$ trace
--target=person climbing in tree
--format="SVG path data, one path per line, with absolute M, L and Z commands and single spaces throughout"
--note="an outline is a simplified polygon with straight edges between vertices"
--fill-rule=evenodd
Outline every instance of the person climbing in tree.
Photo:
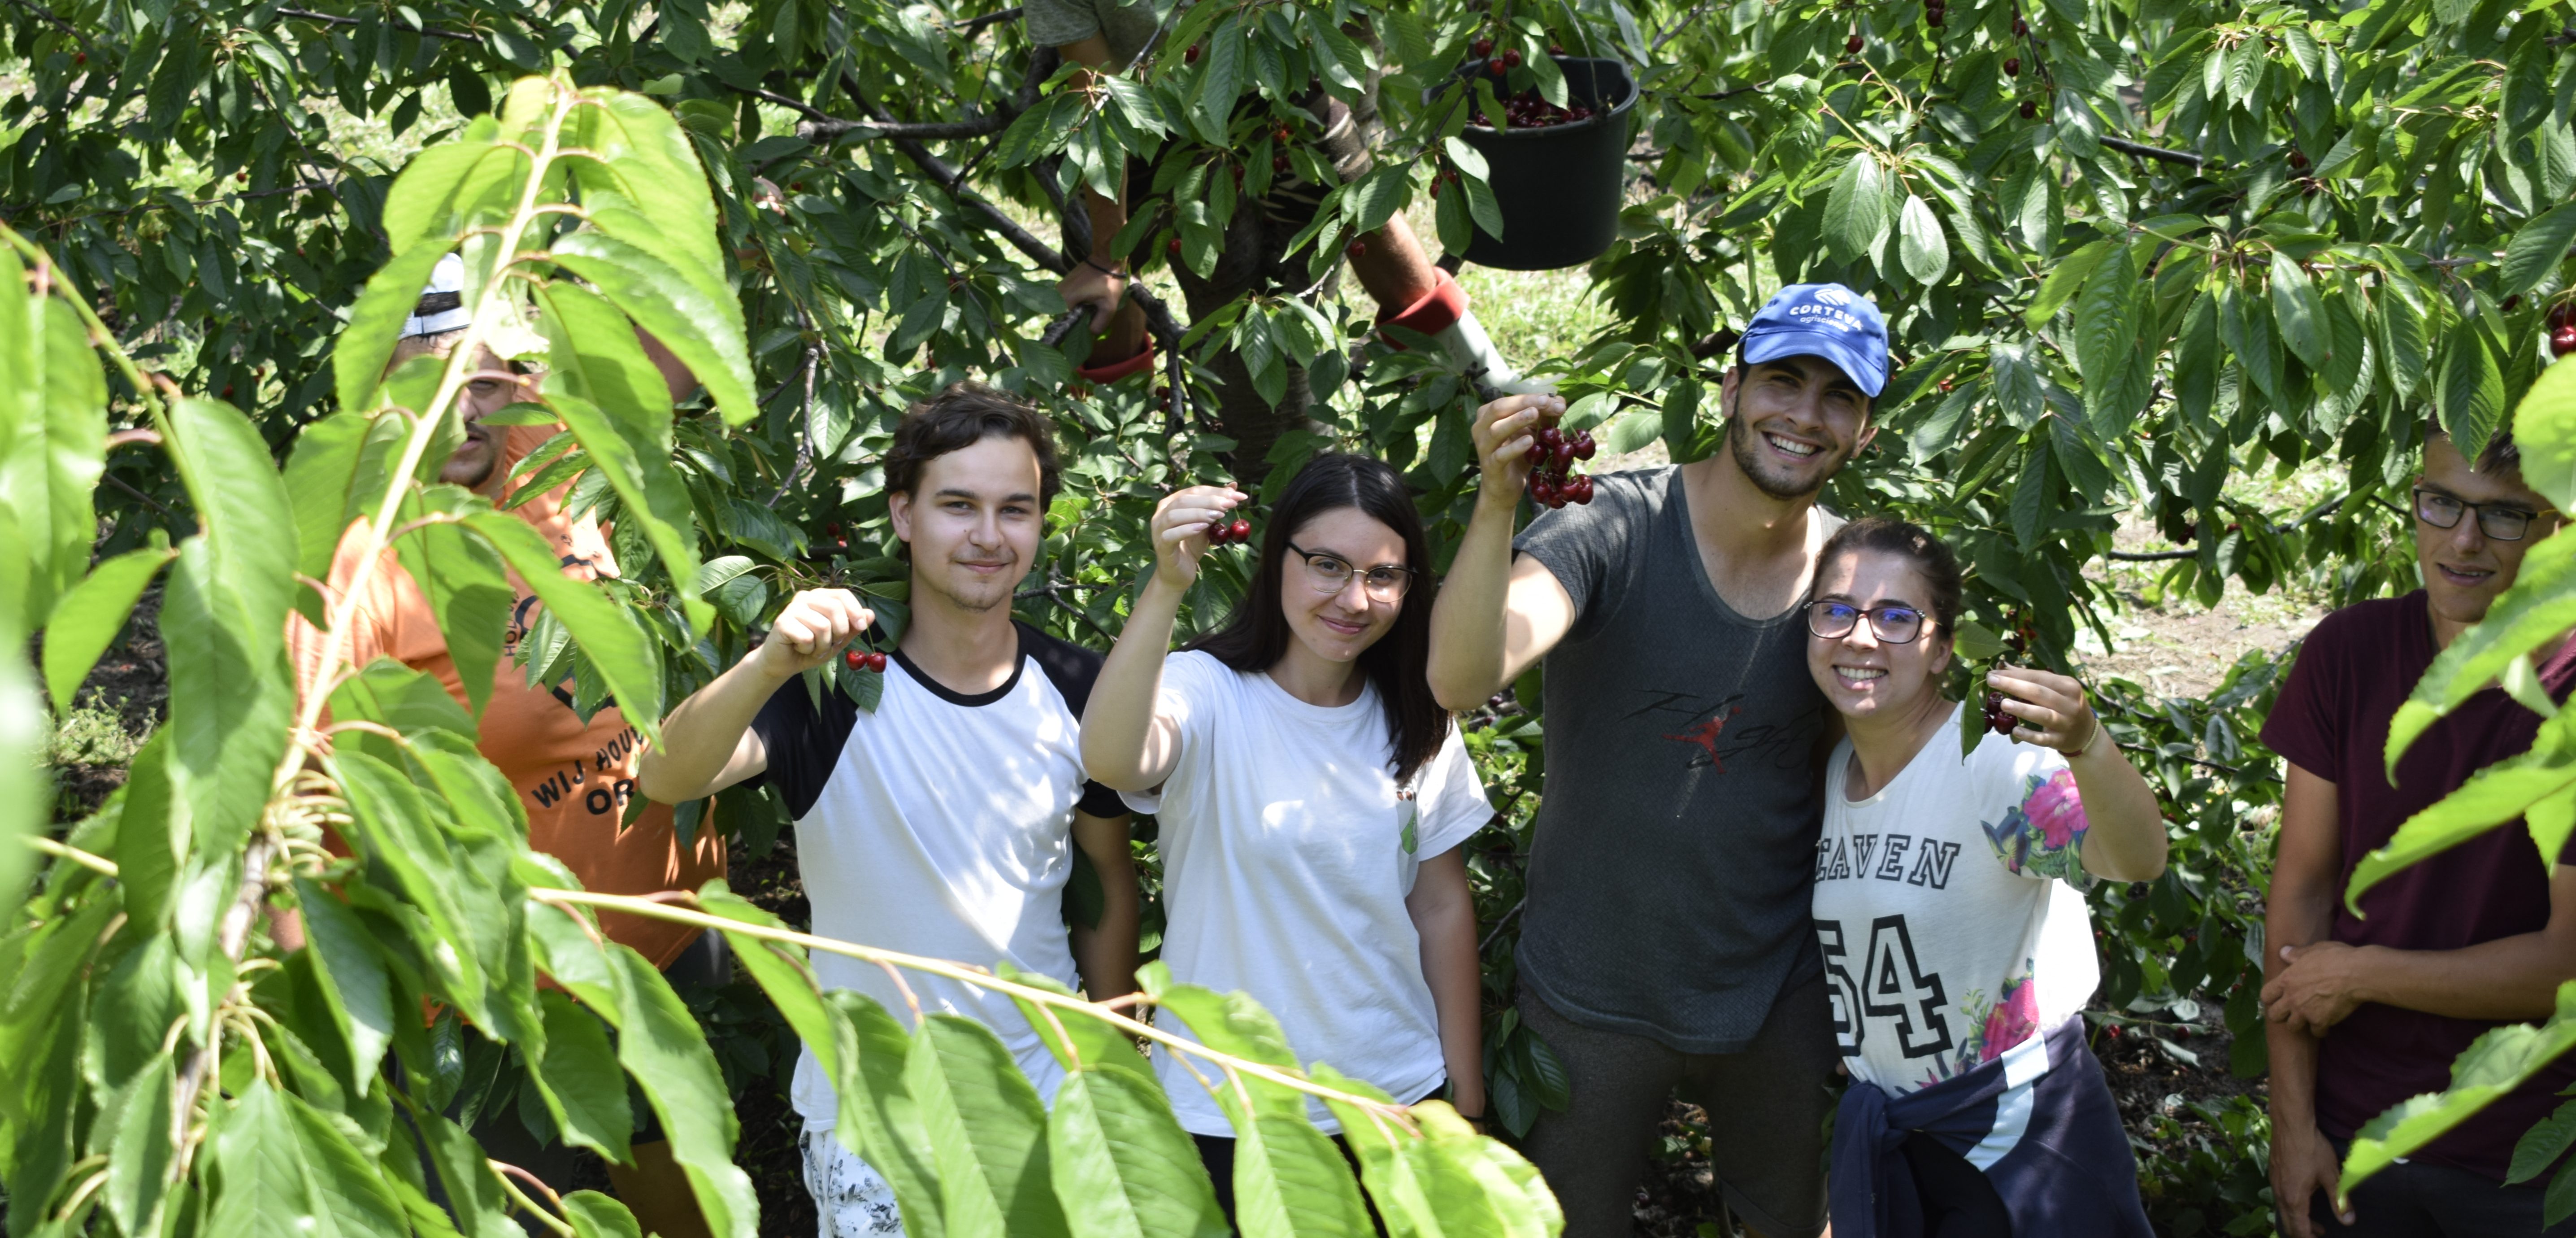
M 644 743 L 616 705 L 608 703 L 584 719 L 567 682 L 533 687 L 510 654 L 535 623 L 539 602 L 514 575 L 515 600 L 478 729 L 478 748 L 518 793 L 532 848 L 561 860 L 588 890 L 631 895 L 694 890 L 727 872 L 725 841 L 709 831 L 683 842 L 667 805 L 650 805 L 631 824 L 625 820 Z M 487 343 L 457 401 L 465 436 L 438 470 L 438 479 L 503 503 L 514 495 L 511 473 L 517 462 L 564 429 L 561 425 L 490 426 L 483 419 L 512 403 L 531 399 L 539 378 L 504 360 Z M 350 613 L 346 663 L 360 669 L 381 656 L 433 677 L 462 704 L 468 697 L 436 612 L 390 547 Z M 647 1230 L 678 1238 L 709 1232 L 652 1110 L 638 1106 L 631 1164 L 608 1164 L 611 1185 Z M 602 912 L 600 923 L 610 940 L 632 947 L 680 989 L 729 983 L 732 963 L 722 936 L 659 920 Z M 485 1110 L 470 1130 L 489 1156 L 533 1173 L 560 1193 L 579 1189 L 585 1152 L 527 1131 L 518 1105 Z M 387 372 L 419 356 L 449 356 L 473 317 L 463 304 L 465 266 L 453 253 L 438 262 L 431 282 L 404 323 Z M 588 581 L 619 572 L 605 532 L 593 516 L 565 513 L 569 483 L 509 509 L 536 529 L 560 555 L 567 576 Z M 321 677 L 325 633 L 298 615 L 289 619 L 288 645 L 304 693 L 333 690 Z M 325 582 L 326 602 L 338 602 L 357 575 L 359 526 L 351 526 Z M 662 374 L 675 401 L 697 388 L 693 375 L 656 342 L 639 334 L 638 345 Z
M 1554 390 L 1549 384 L 1524 377 L 1500 354 L 1469 307 L 1467 295 L 1449 273 L 1431 262 L 1404 218 L 1398 214 L 1377 231 L 1358 237 L 1346 250 L 1360 284 L 1379 306 L 1378 324 L 1431 338 L 1485 397 Z M 1058 285 L 1068 309 L 1089 308 L 1091 328 L 1099 337 L 1080 376 L 1094 382 L 1110 382 L 1151 367 L 1155 355 L 1142 309 L 1125 294 L 1132 276 L 1111 245 L 1129 219 L 1129 199 L 1138 185 L 1152 184 L 1151 165 L 1131 159 L 1118 198 L 1080 190 L 1090 225 L 1091 251 Z M 1237 209 L 1257 216 L 1258 230 L 1235 228 L 1213 274 L 1204 281 L 1177 262 L 1173 267 L 1195 314 L 1210 311 L 1252 288 L 1301 288 L 1309 282 L 1304 259 L 1289 260 L 1285 243 L 1312 221 L 1328 188 L 1299 179 L 1292 167 L 1275 175 L 1266 195 Z M 1158 31 L 1154 4 L 1148 0 L 1027 0 L 1022 11 L 1030 41 L 1089 69 L 1121 73 L 1130 68 Z M 1367 135 L 1374 126 L 1375 82 L 1371 79 L 1358 111 L 1314 86 L 1297 103 L 1310 119 L 1290 140 L 1306 142 L 1347 184 L 1374 166 Z M 1258 255 L 1232 253 L 1235 240 L 1246 237 Z

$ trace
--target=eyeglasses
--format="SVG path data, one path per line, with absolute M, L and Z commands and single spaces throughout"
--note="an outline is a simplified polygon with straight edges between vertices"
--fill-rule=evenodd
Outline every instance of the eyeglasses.
M 2446 530 L 2456 528 L 2465 513 L 2474 512 L 2481 532 L 2488 538 L 2501 541 L 2520 541 L 2539 514 L 2511 506 L 2471 504 L 2447 494 L 2418 486 L 2412 492 L 2416 518 L 2433 527 Z
M 1397 601 L 1407 593 L 1416 576 L 1415 570 L 1402 565 L 1382 564 L 1362 570 L 1330 551 L 1309 551 L 1287 542 L 1287 548 L 1305 559 L 1309 581 L 1319 593 L 1336 594 L 1344 589 L 1355 574 L 1359 575 L 1367 594 L 1381 601 Z
M 1921 635 L 1927 624 L 1925 613 L 1910 606 L 1891 604 L 1865 609 L 1842 602 L 1816 601 L 1807 606 L 1808 627 L 1811 633 L 1820 638 L 1839 639 L 1852 633 L 1862 616 L 1867 616 L 1872 630 L 1879 641 L 1894 644 L 1910 643 Z

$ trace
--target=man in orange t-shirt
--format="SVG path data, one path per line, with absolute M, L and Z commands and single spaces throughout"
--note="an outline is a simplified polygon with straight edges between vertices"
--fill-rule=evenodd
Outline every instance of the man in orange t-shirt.
M 651 804 L 631 827 L 621 825 L 634 789 L 642 738 L 615 706 L 603 707 L 585 723 L 574 707 L 570 682 L 533 689 L 511 656 L 535 619 L 539 601 L 513 572 L 515 603 L 479 729 L 478 749 L 517 790 L 528 820 L 530 846 L 562 861 L 588 890 L 635 895 L 695 889 L 727 872 L 725 843 L 710 830 L 682 843 L 669 805 Z M 455 661 L 422 590 L 389 549 L 350 618 L 347 666 L 360 668 L 381 655 L 436 678 L 461 704 L 467 700 Z M 502 376 L 512 368 L 485 348 L 475 378 L 458 397 L 466 435 L 438 477 L 504 503 L 511 467 L 562 427 L 486 427 L 481 419 L 532 393 Z M 609 1164 L 612 1183 L 647 1231 L 684 1238 L 708 1232 L 650 1110 L 639 1109 L 633 1167 Z M 719 985 L 732 979 L 722 938 L 688 926 L 606 913 L 599 918 L 608 938 L 633 948 L 678 984 Z M 596 518 L 565 515 L 566 484 L 513 509 L 556 548 L 566 575 L 585 581 L 618 574 L 615 559 Z M 448 257 L 406 325 L 389 366 L 451 349 L 470 317 L 461 305 L 462 261 Z M 510 1114 L 478 1123 L 474 1133 L 492 1155 L 569 1190 L 570 1154 L 560 1147 L 538 1148 Z M 304 689 L 317 687 L 324 634 L 299 616 L 289 617 L 288 644 Z M 343 541 L 331 567 L 327 598 L 336 604 L 362 561 L 352 532 Z M 687 369 L 649 337 L 644 342 L 677 400 L 697 386 Z

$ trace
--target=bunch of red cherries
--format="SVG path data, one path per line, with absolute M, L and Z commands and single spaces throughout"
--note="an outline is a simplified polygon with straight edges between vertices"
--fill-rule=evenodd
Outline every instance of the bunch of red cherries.
M 1593 459 L 1598 447 L 1588 431 L 1577 429 L 1570 434 L 1553 425 L 1559 414 L 1541 413 L 1542 425 L 1533 432 L 1534 444 L 1530 456 L 1534 464 L 1527 486 L 1534 503 L 1554 509 L 1563 507 L 1568 503 L 1587 504 L 1593 496 L 1593 482 L 1589 476 L 1569 474 L 1573 462 Z
M 2553 357 L 2563 358 L 2576 353 L 2576 302 L 2563 302 L 2551 308 L 2545 319 L 2550 330 L 2549 341 Z
M 881 652 L 852 649 L 845 652 L 844 663 L 853 672 L 864 671 L 882 673 L 888 664 L 888 654 Z
M 1248 521 L 1238 518 L 1229 523 L 1222 520 L 1211 522 L 1205 534 L 1211 548 L 1236 544 L 1247 544 L 1251 539 L 1252 530 Z
M 1983 699 L 1984 719 L 1991 733 L 2008 736 L 2020 723 L 2020 719 L 2003 708 L 2005 695 L 1996 691 L 1988 691 Z M 2035 638 L 2035 627 L 2026 617 L 2016 625 L 2016 630 L 2005 639 L 2010 653 L 2017 658 L 2026 657 L 2028 649 Z
M 1560 107 L 1543 99 L 1534 88 L 1505 100 L 1503 107 L 1508 124 L 1513 128 L 1540 128 L 1577 123 L 1591 119 L 1595 112 L 1587 106 Z M 1471 123 L 1481 128 L 1492 128 L 1481 112 L 1471 116 Z

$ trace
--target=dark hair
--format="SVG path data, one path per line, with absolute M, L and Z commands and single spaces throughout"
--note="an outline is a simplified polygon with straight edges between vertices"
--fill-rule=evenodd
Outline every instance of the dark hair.
M 1394 773 L 1401 784 L 1438 753 L 1452 720 L 1434 697 L 1427 680 L 1431 600 L 1428 547 L 1422 520 L 1397 470 L 1378 460 L 1339 453 L 1317 456 L 1294 477 L 1272 506 L 1251 571 L 1251 587 L 1221 630 L 1189 642 L 1186 648 L 1207 652 L 1238 673 L 1264 672 L 1282 660 L 1292 636 L 1287 622 L 1280 565 L 1294 560 L 1286 545 L 1294 532 L 1329 510 L 1355 508 L 1396 532 L 1405 546 L 1405 564 L 1418 573 L 1390 632 L 1361 653 L 1357 663 L 1379 694 L 1392 740 Z
M 2509 429 L 2498 429 L 2472 464 L 2472 471 L 2482 474 L 2493 475 L 2509 472 L 2519 472 L 2521 460 L 2520 449 Z M 2427 441 L 2436 436 L 2449 437 L 2448 431 L 2436 420 L 2428 420 L 2424 431 Z
M 1962 573 L 1954 553 L 1940 539 L 1922 527 L 1891 517 L 1869 516 L 1846 523 L 1831 536 L 1820 551 L 1808 592 L 1812 598 L 1827 568 L 1844 556 L 1865 552 L 1890 553 L 1908 558 L 1932 590 L 1929 603 L 1937 628 L 1945 638 L 1954 633 L 1962 602 Z
M 906 411 L 882 460 L 887 492 L 915 493 L 922 468 L 934 458 L 973 446 L 987 438 L 1016 437 L 1027 442 L 1037 458 L 1041 475 L 1039 501 L 1042 507 L 1051 502 L 1062 482 L 1051 420 L 1033 405 L 979 383 L 959 381 Z

